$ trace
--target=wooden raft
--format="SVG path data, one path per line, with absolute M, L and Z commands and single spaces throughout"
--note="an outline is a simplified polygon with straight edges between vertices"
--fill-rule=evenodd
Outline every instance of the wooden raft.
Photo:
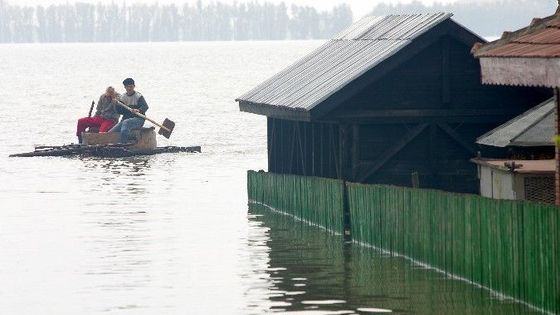
M 53 146 L 37 146 L 34 151 L 30 152 L 10 155 L 10 157 L 27 157 L 50 156 L 69 156 L 76 155 L 102 157 L 123 157 L 143 155 L 152 155 L 164 153 L 176 153 L 180 152 L 199 153 L 202 151 L 200 146 L 181 147 L 173 146 L 160 147 L 145 150 L 133 149 L 128 145 L 111 144 L 105 145 L 85 145 L 69 144 L 71 145 Z
M 120 133 L 82 133 L 84 144 L 73 144 L 58 146 L 36 146 L 34 151 L 30 152 L 10 155 L 10 157 L 26 157 L 49 156 L 70 156 L 74 155 L 104 157 L 125 157 L 143 155 L 152 155 L 164 153 L 176 153 L 180 152 L 201 153 L 201 146 L 180 147 L 174 146 L 157 147 L 157 140 L 154 128 L 142 128 L 137 130 L 132 130 L 132 134 L 136 141 L 130 144 L 118 144 Z

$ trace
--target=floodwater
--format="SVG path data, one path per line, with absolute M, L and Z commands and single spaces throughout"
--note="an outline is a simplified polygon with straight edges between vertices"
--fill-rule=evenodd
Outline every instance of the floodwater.
M 315 41 L 292 42 L 72 44 L 44 44 L 0 45 L 0 91 L 2 127 L 0 157 L 0 314 L 260 314 L 274 312 L 288 312 L 292 314 L 366 314 L 390 312 L 398 314 L 529 314 L 531 310 L 522 305 L 498 298 L 486 291 L 412 264 L 400 258 L 392 258 L 355 245 L 344 245 L 341 238 L 257 209 L 248 211 L 246 192 L 246 170 L 266 168 L 266 120 L 262 117 L 239 112 L 234 98 L 322 43 Z M 75 119 L 87 115 L 91 101 L 97 99 L 107 85 L 114 85 L 122 92 L 120 82 L 127 76 L 133 77 L 150 106 L 149 116 L 161 121 L 167 116 L 178 124 L 170 141 L 159 137 L 160 145 L 202 145 L 203 154 L 175 154 L 117 159 L 83 158 L 8 158 L 8 154 L 31 151 L 34 145 L 49 145 L 75 142 Z

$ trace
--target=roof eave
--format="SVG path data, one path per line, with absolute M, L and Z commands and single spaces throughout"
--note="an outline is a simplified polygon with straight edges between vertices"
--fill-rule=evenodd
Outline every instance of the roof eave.
M 560 73 L 560 58 L 544 58 L 522 57 L 480 57 L 482 83 L 486 84 L 524 86 L 538 86 L 554 88 L 555 87 L 560 87 L 560 76 L 557 75 Z
M 288 120 L 303 121 L 307 122 L 311 121 L 311 116 L 310 111 L 289 109 L 285 107 L 271 105 L 267 104 L 255 103 L 243 100 L 238 99 L 240 111 L 260 115 L 266 116 L 271 118 L 275 118 Z
M 513 142 L 506 146 L 509 147 L 554 147 L 554 143 L 550 142 L 523 142 L 519 141 L 521 142 Z

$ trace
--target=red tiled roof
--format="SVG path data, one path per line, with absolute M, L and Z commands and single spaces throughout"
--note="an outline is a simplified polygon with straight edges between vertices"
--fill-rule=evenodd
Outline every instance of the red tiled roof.
M 534 57 L 545 58 L 560 57 L 560 15 L 557 14 L 543 19 L 534 19 L 530 26 L 512 33 L 506 32 L 499 40 L 483 45 L 475 45 L 473 52 L 476 57 Z
M 560 57 L 560 44 L 540 44 L 518 43 L 509 43 L 484 53 L 477 57 Z

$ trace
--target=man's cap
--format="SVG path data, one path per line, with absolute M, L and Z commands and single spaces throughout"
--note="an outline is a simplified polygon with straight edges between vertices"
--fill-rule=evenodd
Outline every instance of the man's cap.
M 127 78 L 123 81 L 123 85 L 135 85 L 135 83 L 133 79 L 131 78 Z

